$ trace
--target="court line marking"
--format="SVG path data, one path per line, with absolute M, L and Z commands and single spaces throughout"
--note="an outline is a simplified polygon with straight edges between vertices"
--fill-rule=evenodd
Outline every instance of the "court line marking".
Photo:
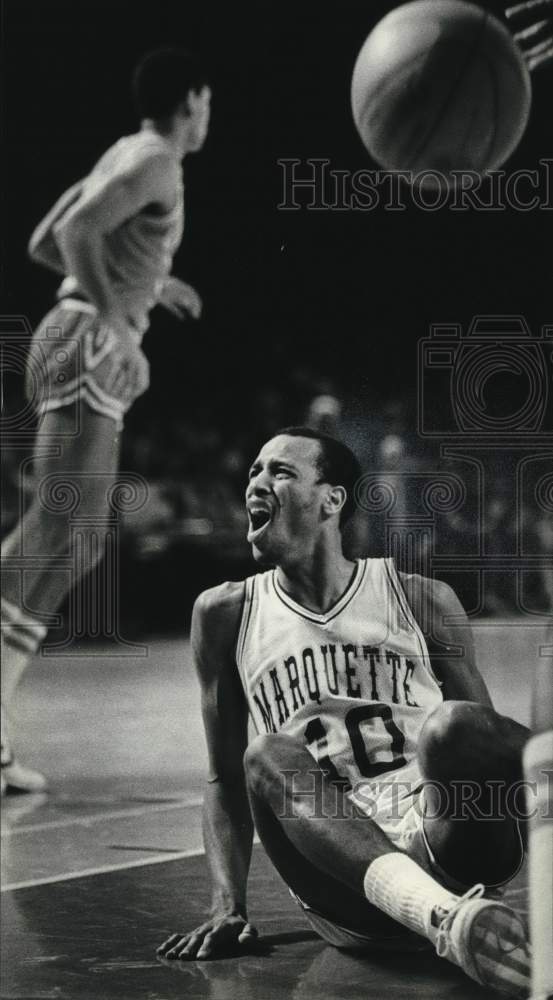
M 49 821 L 33 824 L 23 824 L 9 828 L 5 826 L 0 833 L 2 838 L 11 838 L 18 835 L 76 826 L 88 826 L 99 821 L 129 817 L 136 817 L 152 813 L 156 813 L 200 806 L 203 800 L 201 796 L 192 796 L 187 800 L 176 802 L 147 805 L 136 809 L 126 809 L 112 810 L 88 816 L 75 817 Z
M 6 884 L 1 887 L 0 892 L 4 892 L 67 881 L 74 879 L 94 876 L 100 874 L 157 864 L 167 863 L 186 858 L 203 856 L 206 848 L 202 847 L 176 852 L 170 857 L 165 854 L 122 862 L 74 872 Z M 259 836 L 254 833 L 253 844 L 260 845 Z
M 205 853 L 204 848 L 199 848 L 176 852 L 169 858 L 166 854 L 115 864 L 105 865 L 64 874 L 16 882 L 2 886 L 1 892 L 5 892 L 61 882 L 122 870 L 157 864 L 166 863 L 185 858 L 200 856 Z

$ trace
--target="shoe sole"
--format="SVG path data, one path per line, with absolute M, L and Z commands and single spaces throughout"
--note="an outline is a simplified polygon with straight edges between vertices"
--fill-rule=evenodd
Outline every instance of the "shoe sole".
M 514 997 L 526 998 L 530 995 L 531 981 L 530 947 L 526 930 L 519 916 L 507 907 L 490 905 L 474 917 L 470 932 L 470 952 L 478 978 L 482 984 Z

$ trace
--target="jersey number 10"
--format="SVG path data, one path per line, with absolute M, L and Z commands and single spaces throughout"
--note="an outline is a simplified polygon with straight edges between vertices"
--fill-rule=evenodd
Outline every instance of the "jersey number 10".
M 404 735 L 393 720 L 390 706 L 382 703 L 373 703 L 368 705 L 356 706 L 348 711 L 345 717 L 345 723 L 351 743 L 353 757 L 360 774 L 365 778 L 373 779 L 387 772 L 399 769 L 407 763 L 403 753 L 405 741 Z M 328 734 L 321 718 L 317 717 L 309 722 L 305 730 L 304 738 L 308 747 L 317 743 L 317 760 L 322 770 L 327 772 L 331 780 L 342 786 L 345 792 L 352 788 L 349 779 L 340 774 L 328 754 Z M 371 760 L 367 751 L 360 724 L 371 721 L 374 725 L 376 720 L 380 720 L 390 737 L 390 746 L 391 760 L 386 762 L 376 762 Z

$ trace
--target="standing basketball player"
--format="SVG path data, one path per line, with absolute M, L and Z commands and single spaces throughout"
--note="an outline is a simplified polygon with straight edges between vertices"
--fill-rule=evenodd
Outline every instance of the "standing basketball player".
M 79 515 L 90 519 L 96 534 L 109 513 L 106 509 L 106 477 L 117 475 L 122 421 L 131 404 L 148 387 L 148 364 L 140 346 L 152 307 L 159 302 L 181 319 L 187 312 L 197 319 L 202 305 L 195 290 L 170 274 L 172 259 L 182 237 L 183 219 L 182 159 L 203 147 L 209 124 L 210 92 L 204 71 L 195 57 L 180 49 L 163 49 L 147 54 L 135 71 L 133 89 L 142 128 L 135 134 L 121 138 L 101 158 L 89 175 L 69 189 L 35 230 L 29 246 L 32 258 L 64 276 L 56 307 L 47 315 L 32 338 L 28 385 L 38 403 L 40 423 L 34 473 L 38 484 L 54 472 L 71 483 L 72 476 L 79 493 Z M 65 596 L 68 586 L 56 570 L 56 558 L 65 552 L 69 535 L 68 519 L 44 508 L 37 497 L 3 545 L 2 636 L 2 790 L 35 791 L 45 787 L 45 778 L 15 760 L 6 729 L 4 713 L 9 710 L 20 675 L 46 634 L 41 620 L 56 611 Z M 39 567 L 26 568 L 24 573 L 10 563 L 24 551 L 26 556 L 40 556 Z M 100 545 L 82 569 L 87 573 L 101 556 Z M 51 459 L 52 445 L 64 439 L 62 457 Z M 79 435 L 70 436 L 77 407 Z
M 163 958 L 206 959 L 248 942 L 257 934 L 247 916 L 246 891 L 254 822 L 264 847 L 311 924 L 326 941 L 339 947 L 407 946 L 414 932 L 427 938 L 441 955 L 464 969 L 475 981 L 522 996 L 528 988 L 527 934 L 515 912 L 483 895 L 487 889 L 508 883 L 521 866 L 523 852 L 516 798 L 509 793 L 522 774 L 522 751 L 529 731 L 495 712 L 475 662 L 471 632 L 459 602 L 447 584 L 397 572 L 391 559 L 348 560 L 342 551 L 341 528 L 354 508 L 353 490 L 361 471 L 353 454 L 340 442 L 307 428 L 287 428 L 266 443 L 253 464 L 246 493 L 250 541 L 256 561 L 274 567 L 241 583 L 227 583 L 201 594 L 194 608 L 191 642 L 202 689 L 202 708 L 209 751 L 209 774 L 204 803 L 204 839 L 214 892 L 210 919 L 189 934 L 173 934 L 158 950 Z M 259 735 L 247 747 L 248 713 Z

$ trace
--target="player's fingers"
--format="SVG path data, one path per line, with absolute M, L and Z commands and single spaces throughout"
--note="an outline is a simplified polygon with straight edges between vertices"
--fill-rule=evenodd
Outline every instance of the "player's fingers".
M 198 293 L 191 286 L 187 286 L 183 291 L 183 294 L 181 300 L 181 304 L 186 308 L 197 318 L 201 311 L 202 307 L 202 300 Z
M 530 70 L 534 69 L 551 59 L 553 51 L 553 38 L 550 37 L 540 42 L 528 49 L 524 50 L 524 55 Z
M 239 936 L 238 940 L 239 944 L 243 945 L 247 945 L 258 938 L 258 932 L 256 928 L 248 922 Z
M 194 319 L 198 319 L 200 317 L 202 309 L 202 305 L 200 300 L 195 301 L 190 301 L 186 307 L 188 312 Z
M 179 942 L 183 942 L 188 935 L 183 935 L 179 933 L 172 933 L 156 950 L 156 954 L 165 955 L 169 951 Z
M 182 318 L 183 311 L 181 306 L 177 303 L 172 301 L 166 303 L 166 307 L 170 313 L 178 318 Z
M 515 21 L 528 20 L 529 16 L 535 14 L 541 15 L 553 10 L 553 0 L 526 0 L 526 2 L 516 4 L 507 8 L 504 13 L 509 19 Z
M 175 958 L 184 959 L 195 958 L 204 938 L 204 932 L 197 931 L 192 933 L 184 946 L 173 950 L 176 952 Z
M 168 960 L 179 960 L 183 958 L 195 957 L 195 951 L 187 951 L 194 937 L 195 936 L 191 935 L 182 940 L 186 943 L 181 942 L 183 941 L 177 943 L 165 956 Z
M 210 957 L 214 950 L 216 943 L 220 943 L 220 936 L 214 931 L 207 934 L 206 935 L 200 947 L 197 952 L 196 956 L 198 959 L 202 959 Z
M 217 926 L 205 936 L 204 940 L 196 956 L 199 959 L 211 957 L 218 948 L 235 947 L 237 943 L 241 943 L 241 938 L 243 931 L 237 936 L 237 924 L 224 922 Z M 250 940 L 249 936 L 246 940 Z
M 184 936 L 179 936 L 177 940 L 173 943 L 172 947 L 169 948 L 163 953 L 165 958 L 169 960 L 173 960 L 178 958 L 182 950 L 185 946 L 189 939 L 190 935 L 186 935 Z
M 523 44 L 527 41 L 532 39 L 546 28 L 551 25 L 551 21 L 547 20 L 541 20 L 521 31 L 517 32 L 514 36 L 515 40 L 520 44 Z
M 553 62 L 553 40 L 549 40 L 549 46 L 533 56 L 531 52 L 526 54 L 529 71 L 531 72 L 544 65 Z
M 200 314 L 200 310 L 190 304 L 186 304 L 181 306 L 181 307 L 176 315 L 178 315 L 179 319 L 184 320 L 189 317 L 191 317 L 194 319 L 198 319 Z
M 180 320 L 184 320 L 188 316 L 189 312 L 187 306 L 180 305 L 175 307 L 173 310 L 173 314 Z

